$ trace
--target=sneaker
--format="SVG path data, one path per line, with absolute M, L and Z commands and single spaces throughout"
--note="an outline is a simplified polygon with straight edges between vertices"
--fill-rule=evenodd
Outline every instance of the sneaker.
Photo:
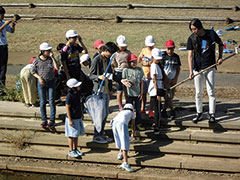
M 145 130 L 144 126 L 143 128 L 141 124 L 139 124 L 138 123 L 137 128 L 139 131 L 144 131 Z
M 117 156 L 118 161 L 119 160 L 122 160 L 123 158 L 123 154 L 121 153 L 120 152 Z
M 160 133 L 159 129 L 157 128 L 155 128 L 154 131 L 154 135 L 159 135 Z
M 175 119 L 176 115 L 175 111 L 171 111 L 170 114 L 170 119 L 173 120 Z
M 77 153 L 80 157 L 81 156 L 84 154 L 77 149 L 74 150 L 76 154 Z
M 120 167 L 128 171 L 129 172 L 133 172 L 134 171 L 130 166 L 129 164 L 126 164 L 123 162 Z
M 42 128 L 46 129 L 47 127 L 47 121 L 43 121 L 41 124 L 41 128 Z
M 196 117 L 194 119 L 193 117 L 193 121 L 192 119 L 193 123 L 197 123 L 198 121 L 202 120 L 203 116 L 203 113 L 197 113 Z
M 47 128 L 54 128 L 55 126 L 55 122 L 51 121 L 50 121 L 47 126 Z
M 78 153 L 74 151 L 69 151 L 68 154 L 68 156 L 76 158 L 79 157 Z
M 93 138 L 93 142 L 102 144 L 106 144 L 108 142 L 100 136 L 98 136 Z
M 154 118 L 154 114 L 152 110 L 149 110 L 148 115 L 149 113 L 149 118 Z
M 209 114 L 209 123 L 214 123 L 215 121 L 215 114 Z
M 146 114 L 146 111 L 145 110 L 141 110 L 142 115 L 143 114 Z
M 102 137 L 101 135 L 102 138 L 108 142 L 112 142 L 113 140 L 113 139 L 103 135 Z
M 162 110 L 162 114 L 161 112 L 163 118 L 168 118 L 168 116 L 166 110 Z

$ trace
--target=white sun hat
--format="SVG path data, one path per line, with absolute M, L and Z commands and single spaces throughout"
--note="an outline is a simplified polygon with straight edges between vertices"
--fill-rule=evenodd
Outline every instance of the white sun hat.
M 145 39 L 145 44 L 146 46 L 150 46 L 151 47 L 155 45 L 155 41 L 153 36 L 152 35 L 148 35 Z
M 45 42 L 39 45 L 41 46 L 39 47 L 41 51 L 49 50 L 53 48 L 50 46 L 51 45 Z
M 85 54 L 81 56 L 80 59 L 80 64 L 81 64 L 89 60 L 90 58 L 91 57 L 87 54 Z
M 69 88 L 77 87 L 81 85 L 83 83 L 81 82 L 80 82 L 74 78 L 72 78 L 68 80 L 67 83 L 66 83 Z
M 78 36 L 77 32 L 74 30 L 68 30 L 66 33 L 66 38 L 74 37 Z
M 127 108 L 134 110 L 132 109 L 134 109 L 132 104 L 128 103 L 124 105 L 125 110 Z
M 162 53 L 160 49 L 156 48 L 152 49 L 152 55 L 154 59 L 159 60 L 163 58 L 162 55 Z
M 127 45 L 126 37 L 122 35 L 119 35 L 117 38 L 117 44 L 121 47 L 126 47 Z

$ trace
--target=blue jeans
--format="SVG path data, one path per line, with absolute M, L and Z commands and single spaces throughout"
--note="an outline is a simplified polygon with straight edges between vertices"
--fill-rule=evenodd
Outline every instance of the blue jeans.
M 104 111 L 105 109 L 107 114 L 106 117 L 105 119 L 104 117 L 102 124 L 102 128 L 100 132 L 97 131 L 95 127 L 94 128 L 94 137 L 103 136 L 104 134 L 104 130 L 105 126 L 109 111 L 109 98 L 108 94 L 100 94 L 102 95 L 104 100 L 105 100 L 105 105 L 104 109 L 105 107 Z
M 136 125 L 139 124 L 141 124 L 142 120 L 141 113 L 141 99 L 140 101 L 139 97 L 128 96 L 126 102 L 126 103 L 130 103 L 131 104 L 135 107 L 136 111 Z
M 44 86 L 40 85 L 39 80 L 37 84 L 38 88 L 38 92 L 40 100 L 40 105 L 41 117 L 42 121 L 47 121 L 46 107 L 47 101 L 47 92 L 48 94 L 50 109 L 50 121 L 55 122 L 56 107 L 55 104 L 55 80 L 50 80 L 52 81 L 43 82 L 46 84 L 42 85 Z

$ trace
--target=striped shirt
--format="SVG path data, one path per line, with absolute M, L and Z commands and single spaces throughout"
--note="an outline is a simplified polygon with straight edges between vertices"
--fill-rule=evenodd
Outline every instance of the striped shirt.
M 33 74 L 37 74 L 45 81 L 49 81 L 54 80 L 55 76 L 54 71 L 53 72 L 54 65 L 52 60 L 51 57 L 49 57 L 45 60 L 43 60 L 39 57 L 38 57 L 34 60 L 33 64 L 33 68 L 32 66 L 31 73 Z

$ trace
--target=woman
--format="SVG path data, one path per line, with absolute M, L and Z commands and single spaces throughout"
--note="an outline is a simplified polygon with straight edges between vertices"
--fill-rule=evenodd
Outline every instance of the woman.
M 193 120 L 194 124 L 201 120 L 203 116 L 202 100 L 203 86 L 204 80 L 206 81 L 206 85 L 207 91 L 209 98 L 209 122 L 211 123 L 215 122 L 215 118 L 216 100 L 214 89 L 215 81 L 215 74 L 216 68 L 214 67 L 203 73 L 202 73 L 194 78 L 194 74 L 195 74 L 204 69 L 216 63 L 215 54 L 215 44 L 217 43 L 219 46 L 219 56 L 217 62 L 219 64 L 223 63 L 222 62 L 223 43 L 217 34 L 213 31 L 204 29 L 200 20 L 195 18 L 189 24 L 189 28 L 192 34 L 188 39 L 187 47 L 188 53 L 189 76 L 190 79 L 194 79 L 195 88 L 196 92 L 195 99 L 197 114 Z

